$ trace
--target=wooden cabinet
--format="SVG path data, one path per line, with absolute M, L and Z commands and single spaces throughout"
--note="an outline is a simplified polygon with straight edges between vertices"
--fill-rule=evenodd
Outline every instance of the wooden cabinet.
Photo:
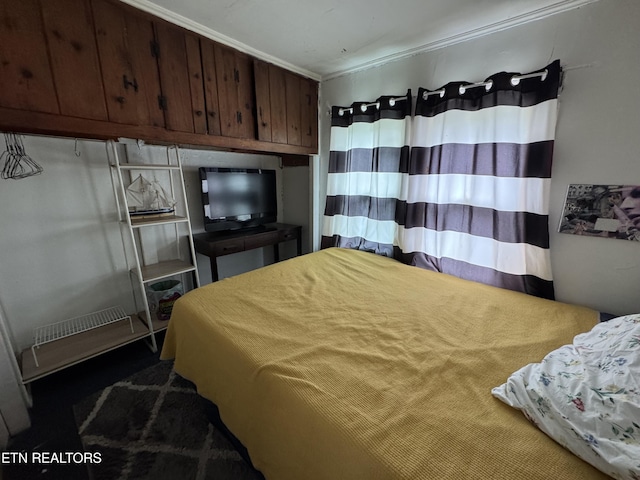
M 42 14 L 55 87 L 61 115 L 100 120 L 108 120 L 95 35 L 91 7 L 88 0 L 58 0 L 54 2 L 41 0 Z
M 0 130 L 103 139 L 123 137 L 140 138 L 148 142 L 173 143 L 209 146 L 225 149 L 277 153 L 288 155 L 308 155 L 317 151 L 317 82 L 267 63 L 176 26 L 115 0 L 4 0 L 0 6 Z
M 0 2 L 0 106 L 16 109 L 52 113 L 60 113 L 49 59 L 45 34 L 38 0 L 25 0 L 18 2 Z
M 95 25 L 95 33 L 99 50 L 103 81 L 108 112 L 108 118 L 110 122 L 132 125 L 147 125 L 164 127 L 165 123 L 164 114 L 160 104 L 161 91 L 157 64 L 154 55 L 155 36 L 152 21 L 145 16 L 136 14 L 133 9 L 126 9 L 121 6 L 102 0 L 92 0 Z
M 308 78 L 300 77 L 300 94 L 301 116 L 300 122 L 301 126 L 301 146 L 317 150 L 318 142 L 318 82 Z
M 202 38 L 200 40 L 201 56 L 203 72 L 205 103 L 205 114 L 207 122 L 207 133 L 211 135 L 221 136 L 221 130 L 220 111 L 218 99 L 218 92 L 215 53 L 215 42 Z
M 243 138 L 255 138 L 255 108 L 253 80 L 253 63 L 251 58 L 247 55 L 220 44 L 215 44 L 214 49 L 218 96 L 218 102 L 220 117 L 220 127 L 221 135 L 230 137 Z
M 160 126 L 173 131 L 206 134 L 206 119 L 204 115 L 204 96 L 198 39 L 184 30 L 162 21 L 155 21 L 128 8 L 102 0 L 93 0 L 96 29 L 110 121 L 123 124 Z
M 200 38 L 205 93 L 208 134 L 235 138 L 252 139 L 256 138 L 254 89 L 253 76 L 253 59 L 247 55 L 207 39 Z
M 317 82 L 295 74 L 274 65 L 258 60 L 254 60 L 254 64 L 256 84 L 256 97 L 258 132 L 258 139 L 265 141 L 299 146 L 312 147 L 317 146 Z
M 207 133 L 205 110 L 204 90 L 200 57 L 200 49 L 198 39 L 184 30 L 164 22 L 156 22 L 155 26 L 156 36 L 156 52 L 160 74 L 161 96 L 161 106 L 164 111 L 166 128 L 170 130 L 202 134 Z
M 3 27 L 0 32 L 0 105 L 17 109 L 52 113 L 89 119 L 108 120 L 91 9 L 88 0 L 60 0 L 53 2 L 42 0 L 28 0 L 19 2 L 3 2 L 0 8 L 0 23 Z

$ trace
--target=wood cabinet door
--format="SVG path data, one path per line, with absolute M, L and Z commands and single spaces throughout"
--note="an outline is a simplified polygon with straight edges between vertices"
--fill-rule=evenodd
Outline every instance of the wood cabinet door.
M 92 0 L 95 28 L 107 106 L 109 121 L 122 124 L 164 127 L 164 114 L 160 103 L 161 95 L 158 68 L 155 56 L 155 41 L 152 21 L 145 16 L 137 13 L 134 9 L 111 3 L 105 0 Z
M 311 79 L 305 78 L 301 78 L 300 88 L 301 98 L 301 146 L 310 147 L 317 149 L 318 145 L 318 83 Z
M 272 142 L 272 119 L 270 93 L 270 86 L 269 75 L 270 69 L 268 63 L 254 58 L 254 72 L 256 99 L 256 115 L 258 140 L 268 142 Z
M 274 65 L 258 60 L 254 61 L 257 120 L 259 140 L 277 143 L 317 148 L 317 130 L 318 126 L 317 111 L 317 82 L 293 73 Z
M 288 71 L 285 75 L 286 103 L 287 119 L 287 143 L 291 145 L 301 145 L 301 99 L 300 89 L 301 77 Z
M 286 70 L 260 60 L 254 60 L 256 99 L 256 106 L 258 126 L 258 139 L 268 142 L 286 144 L 288 143 L 287 108 Z
M 45 38 L 40 7 L 38 0 L 21 0 L 19 1 L 0 1 L 0 106 L 17 109 L 50 113 L 60 113 Z
M 61 114 L 89 119 L 104 120 L 108 119 L 93 23 L 91 8 L 87 0 L 58 0 L 54 2 L 42 0 L 41 3 L 44 26 L 59 105 Z
M 207 133 L 210 135 L 221 135 L 220 109 L 219 108 L 217 79 L 215 55 L 215 42 L 204 38 L 200 38 L 200 44 L 204 84 L 205 106 L 205 114 L 207 122 Z
M 159 49 L 158 64 L 166 125 L 166 129 L 185 132 L 206 134 L 205 104 L 200 49 L 198 39 L 181 28 L 172 26 L 165 22 L 155 22 L 156 36 Z
M 218 96 L 221 135 L 231 137 L 256 139 L 256 124 L 254 111 L 255 107 L 253 76 L 253 59 L 247 55 L 216 43 L 214 49 Z

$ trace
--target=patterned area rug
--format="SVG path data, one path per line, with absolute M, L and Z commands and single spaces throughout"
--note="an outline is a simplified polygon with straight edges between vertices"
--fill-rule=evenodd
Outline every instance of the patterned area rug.
M 94 480 L 134 479 L 173 480 L 177 479 L 214 480 L 259 480 L 264 478 L 244 461 L 225 436 L 210 423 L 206 415 L 204 400 L 197 395 L 193 384 L 179 377 L 172 369 L 172 362 L 161 362 L 82 400 L 73 409 L 85 452 L 100 452 L 101 463 L 88 465 Z

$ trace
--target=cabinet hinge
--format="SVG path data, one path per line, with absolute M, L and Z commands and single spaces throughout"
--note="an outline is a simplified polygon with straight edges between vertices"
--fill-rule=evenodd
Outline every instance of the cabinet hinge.
M 158 104 L 160 109 L 164 111 L 165 110 L 167 110 L 167 99 L 165 96 L 161 95 L 159 95 L 158 98 Z
M 128 79 L 126 74 L 124 75 L 123 76 L 123 87 L 127 90 L 130 86 L 135 90 L 133 91 L 138 92 L 138 84 L 136 79 L 134 78 L 132 82 Z
M 236 114 L 236 120 L 238 124 L 242 124 L 242 113 L 239 111 L 237 111 Z
M 159 58 L 160 56 L 160 47 L 158 43 L 154 40 L 153 39 L 150 43 L 151 55 L 155 58 Z

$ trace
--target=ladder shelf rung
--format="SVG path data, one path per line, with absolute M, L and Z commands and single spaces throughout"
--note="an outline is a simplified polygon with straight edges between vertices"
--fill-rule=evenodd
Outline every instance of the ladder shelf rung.
M 193 271 L 197 268 L 192 264 L 182 260 L 170 260 L 144 266 L 141 266 L 142 278 L 142 282 L 147 283 L 172 276 Z M 132 269 L 132 273 L 137 274 L 136 268 Z
M 156 164 L 132 163 L 120 163 L 119 166 L 121 169 L 128 170 L 179 170 L 181 166 L 177 165 Z
M 167 216 L 147 217 L 131 217 L 131 224 L 133 228 L 138 228 L 148 226 L 168 224 L 179 223 L 183 223 L 189 221 L 186 217 L 175 215 L 165 215 Z

